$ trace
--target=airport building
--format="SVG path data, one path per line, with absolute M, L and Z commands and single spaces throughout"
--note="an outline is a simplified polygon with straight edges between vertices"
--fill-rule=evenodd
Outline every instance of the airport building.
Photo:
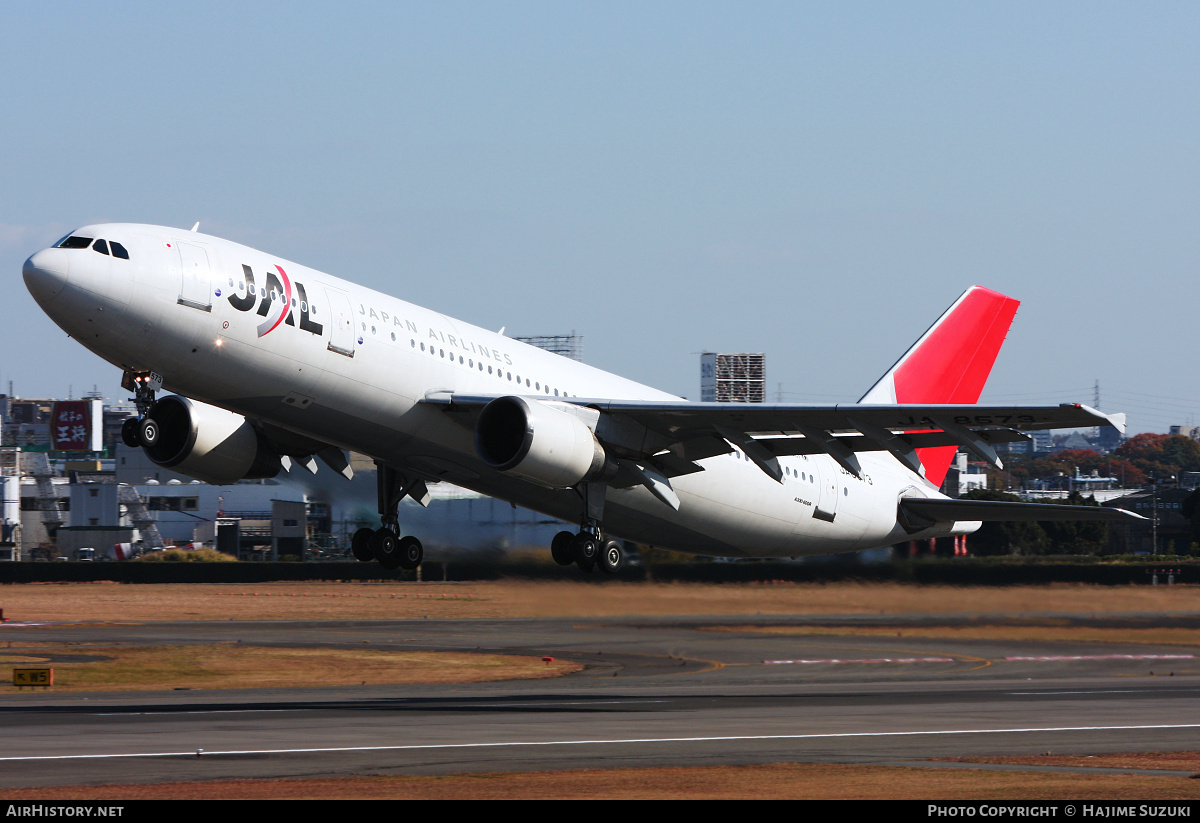
M 209 546 L 250 561 L 289 558 L 301 560 L 345 559 L 353 531 L 378 524 L 375 466 L 365 458 L 353 459 L 354 479 L 322 467 L 315 475 L 299 467 L 271 479 L 243 481 L 227 486 L 213 486 L 155 465 L 138 449 L 131 449 L 118 442 L 88 460 L 47 450 L 26 452 L 11 445 L 0 450 L 0 561 L 42 559 L 123 559 L 143 551 L 180 546 Z M 426 559 L 441 560 L 547 547 L 555 533 L 567 527 L 559 520 L 443 483 L 432 483 L 428 509 L 406 498 L 399 509 L 402 533 L 417 535 L 427 545 Z
M 4 444 L 0 449 L 0 561 L 40 559 L 114 559 L 165 547 L 207 545 L 251 561 L 291 557 L 308 560 L 345 559 L 355 529 L 378 525 L 375 467 L 370 459 L 351 454 L 352 480 L 322 466 L 315 475 L 297 465 L 273 478 L 215 487 L 152 463 L 141 449 L 128 449 L 120 439 L 121 423 L 136 411 L 131 403 L 106 404 L 96 395 L 79 400 L 25 399 L 0 394 L 0 427 Z M 561 521 L 443 483 L 431 483 L 428 509 L 406 498 L 399 511 L 402 533 L 417 535 L 427 546 L 426 558 L 440 560 L 472 554 L 547 547 L 555 533 L 567 527 Z M 573 334 L 530 339 L 548 349 L 578 360 L 581 336 Z

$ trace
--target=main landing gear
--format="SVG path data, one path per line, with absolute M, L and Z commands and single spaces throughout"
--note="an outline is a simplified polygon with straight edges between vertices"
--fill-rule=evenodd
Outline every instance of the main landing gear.
M 583 501 L 585 514 L 580 531 L 576 533 L 565 531 L 557 533 L 551 544 L 552 558 L 560 565 L 567 566 L 574 563 L 587 573 L 598 567 L 605 573 L 613 574 L 620 570 L 624 563 L 623 545 L 618 541 L 605 539 L 602 527 L 602 521 L 607 485 L 603 483 L 585 483 L 575 489 Z
M 401 537 L 387 525 L 379 529 L 362 528 L 356 531 L 352 538 L 352 552 L 357 560 L 362 561 L 378 560 L 383 567 L 390 570 L 398 568 L 415 569 L 423 560 L 423 548 L 419 540 L 412 536 Z
M 577 565 L 585 572 L 591 572 L 595 567 L 608 574 L 613 574 L 620 570 L 624 564 L 623 544 L 615 540 L 606 540 L 600 536 L 581 531 L 577 534 L 567 531 L 557 533 L 551 544 L 552 558 L 560 565 L 567 566 L 573 563 Z
M 410 478 L 377 461 L 378 497 L 382 526 L 378 529 L 363 528 L 356 531 L 352 537 L 351 550 L 356 559 L 365 562 L 377 559 L 385 569 L 416 569 L 423 561 L 423 547 L 419 540 L 412 536 L 401 537 L 398 519 L 398 505 L 405 496 L 410 496 L 423 505 L 428 505 L 429 495 L 423 480 Z

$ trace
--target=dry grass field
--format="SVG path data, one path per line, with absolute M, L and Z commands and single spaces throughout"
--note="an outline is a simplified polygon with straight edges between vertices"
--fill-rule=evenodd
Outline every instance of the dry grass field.
M 222 799 L 226 800 L 305 799 L 367 800 L 398 799 L 510 800 L 559 799 L 619 800 L 646 799 L 774 799 L 998 801 L 1043 800 L 1195 801 L 1200 797 L 1200 781 L 1172 775 L 1066 773 L 779 763 L 758 766 L 591 770 L 455 775 L 432 777 L 410 776 L 280 780 L 238 780 L 0 790 L 0 798 L 8 802 L 79 800 L 88 801 Z M 1091 766 L 1109 766 L 1104 758 L 1092 758 Z M 1188 753 L 1193 764 L 1200 763 L 1200 753 Z
M 363 649 L 308 649 L 261 647 L 239 644 L 168 646 L 117 646 L 97 644 L 34 642 L 0 644 L 0 672 L 12 667 L 50 665 L 54 671 L 54 692 L 67 692 L 314 687 L 458 683 L 554 677 L 580 670 L 582 665 L 569 661 L 507 655 Z M 0 676 L 0 693 L 19 692 L 8 677 Z M 69 659 L 57 659 L 65 652 Z
M 834 584 L 723 584 L 497 581 L 454 584 L 426 583 L 289 583 L 241 585 L 29 584 L 0 586 L 0 608 L 8 621 L 133 622 L 161 621 L 515 618 L 702 615 L 810 615 L 955 614 L 1020 616 L 1062 613 L 1089 615 L 1117 615 L 1191 613 L 1200 611 L 1200 588 L 1183 585 L 1106 587 L 1087 585 L 1018 586 L 993 588 L 844 583 Z

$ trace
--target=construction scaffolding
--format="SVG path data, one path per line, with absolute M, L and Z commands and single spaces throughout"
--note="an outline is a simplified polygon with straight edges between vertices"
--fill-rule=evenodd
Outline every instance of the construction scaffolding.
M 34 477 L 38 491 L 37 498 L 47 536 L 51 539 L 66 520 L 59 500 L 59 492 L 54 486 L 55 473 L 45 452 L 27 452 L 22 454 L 25 465 L 25 475 Z
M 534 336 L 515 336 L 514 339 L 560 355 L 576 361 L 582 361 L 582 335 L 577 334 L 573 331 L 570 335 Z
M 20 560 L 22 548 L 20 517 L 20 449 L 13 447 L 0 448 L 0 560 Z
M 765 353 L 724 353 L 702 352 L 701 357 L 701 402 L 740 402 L 765 403 Z
M 118 491 L 118 499 L 120 504 L 124 505 L 131 525 L 140 532 L 143 549 L 161 548 L 165 545 L 157 526 L 157 514 L 148 510 L 146 502 L 132 485 L 120 484 Z

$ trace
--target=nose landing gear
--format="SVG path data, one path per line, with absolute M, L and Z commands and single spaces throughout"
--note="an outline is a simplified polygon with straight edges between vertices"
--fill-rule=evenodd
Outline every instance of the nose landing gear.
M 161 389 L 163 381 L 161 376 L 153 372 L 140 372 L 124 371 L 122 379 L 121 387 L 134 392 L 133 400 L 139 415 L 125 419 L 122 425 L 121 434 L 123 443 L 130 448 L 136 448 L 144 446 L 152 446 L 157 442 L 159 434 L 159 425 L 146 415 L 154 404 L 156 391 Z

